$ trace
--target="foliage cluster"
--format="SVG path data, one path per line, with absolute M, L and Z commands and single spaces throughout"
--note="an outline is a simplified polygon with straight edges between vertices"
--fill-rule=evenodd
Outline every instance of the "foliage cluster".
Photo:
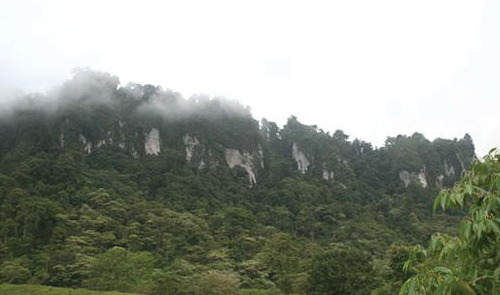
M 435 200 L 434 208 L 468 207 L 469 211 L 466 217 L 461 221 L 457 237 L 440 234 L 434 235 L 427 250 L 419 246 L 413 249 L 403 269 L 415 271 L 417 275 L 409 279 L 403 286 L 400 294 L 483 294 L 500 294 L 500 153 L 493 150 L 481 161 L 475 161 L 471 168 L 457 185 L 450 189 L 443 191 Z

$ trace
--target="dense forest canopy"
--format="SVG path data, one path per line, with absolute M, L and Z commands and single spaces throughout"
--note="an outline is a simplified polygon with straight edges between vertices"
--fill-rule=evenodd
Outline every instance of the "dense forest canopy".
M 344 131 L 326 132 L 317 126 L 304 125 L 292 115 L 283 128 L 269 120 L 255 121 L 248 107 L 227 99 L 198 96 L 185 99 L 179 94 L 156 86 L 135 84 L 120 85 L 119 78 L 83 68 L 61 87 L 45 95 L 27 95 L 12 106 L 1 111 L 0 124 L 0 282 L 28 283 L 155 294 L 281 294 L 396 294 L 404 281 L 414 274 L 403 271 L 403 265 L 412 251 L 410 245 L 427 244 L 434 232 L 454 234 L 464 210 L 432 213 L 434 198 L 442 188 L 451 187 L 470 167 L 475 156 L 472 138 L 467 134 L 461 139 L 427 139 L 420 133 L 388 137 L 384 146 L 377 148 L 359 139 L 350 140 Z M 338 274 L 324 279 L 325 272 Z

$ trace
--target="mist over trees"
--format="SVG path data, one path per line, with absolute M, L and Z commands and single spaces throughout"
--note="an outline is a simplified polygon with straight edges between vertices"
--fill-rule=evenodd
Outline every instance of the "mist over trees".
M 452 236 L 465 212 L 459 208 L 449 212 L 432 212 L 434 198 L 441 189 L 450 187 L 468 171 L 475 156 L 473 140 L 467 134 L 461 139 L 427 139 L 420 133 L 388 137 L 384 146 L 377 148 L 360 139 L 351 140 L 344 131 L 326 132 L 319 127 L 303 124 L 292 115 L 283 128 L 264 118 L 260 123 L 253 118 L 249 108 L 231 100 L 198 96 L 185 99 L 180 94 L 151 85 L 128 84 L 122 87 L 118 78 L 105 73 L 80 68 L 63 86 L 44 95 L 27 95 L 3 110 L 0 122 L 0 282 L 20 284 L 26 283 L 152 294 L 369 294 L 397 294 L 407 279 L 425 275 L 421 269 L 405 266 L 413 251 L 411 245 L 427 245 L 436 231 Z

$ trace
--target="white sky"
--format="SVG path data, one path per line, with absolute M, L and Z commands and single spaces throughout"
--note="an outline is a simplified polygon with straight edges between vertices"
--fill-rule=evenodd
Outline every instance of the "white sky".
M 354 1 L 235 1 L 44 1 L 0 0 L 0 90 L 20 88 L 28 92 L 43 92 L 66 81 L 74 67 L 84 66 L 118 75 L 123 85 L 129 81 L 159 85 L 180 92 L 186 97 L 200 93 L 237 99 L 252 108 L 255 118 L 265 117 L 282 125 L 292 113 L 305 124 L 316 124 L 325 131 L 344 130 L 353 139 L 357 137 L 379 146 L 390 136 L 420 132 L 430 139 L 462 137 L 467 131 L 473 137 L 479 156 L 500 143 L 500 1 L 421 0 L 417 1 Z

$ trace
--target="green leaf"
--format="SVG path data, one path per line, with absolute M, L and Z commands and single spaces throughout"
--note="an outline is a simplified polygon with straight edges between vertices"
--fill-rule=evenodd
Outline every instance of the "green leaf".
M 489 219 L 488 224 L 493 232 L 494 232 L 498 235 L 500 235 L 500 229 L 498 225 L 497 225 L 495 221 L 491 220 L 490 221 Z
M 403 270 L 406 271 L 408 271 L 411 261 L 409 260 L 408 260 L 404 263 L 403 268 Z
M 470 238 L 470 237 L 472 230 L 472 223 L 467 221 L 466 223 L 465 230 L 465 239 L 467 242 Z
M 482 223 L 475 223 L 473 226 L 473 230 L 475 235 L 478 240 L 481 238 L 482 230 L 483 232 Z
M 441 201 L 442 197 L 442 195 L 438 195 L 438 197 L 437 195 L 434 201 L 433 210 L 435 212 L 437 208 Z
M 434 271 L 447 274 L 451 274 L 452 273 L 451 270 L 445 267 L 436 267 L 435 266 Z
M 442 210 L 445 210 L 446 209 L 447 197 L 448 196 L 443 196 L 440 201 L 441 206 Z
M 462 294 L 470 295 L 474 295 L 476 294 L 472 288 L 466 282 L 462 281 L 458 281 L 457 284 L 457 289 L 459 289 L 460 290 Z
M 456 198 L 457 203 L 461 206 L 459 207 L 463 207 L 464 197 L 464 195 L 462 194 L 458 194 Z
M 466 194 L 471 195 L 473 193 L 473 189 L 471 184 L 467 184 L 465 190 Z

